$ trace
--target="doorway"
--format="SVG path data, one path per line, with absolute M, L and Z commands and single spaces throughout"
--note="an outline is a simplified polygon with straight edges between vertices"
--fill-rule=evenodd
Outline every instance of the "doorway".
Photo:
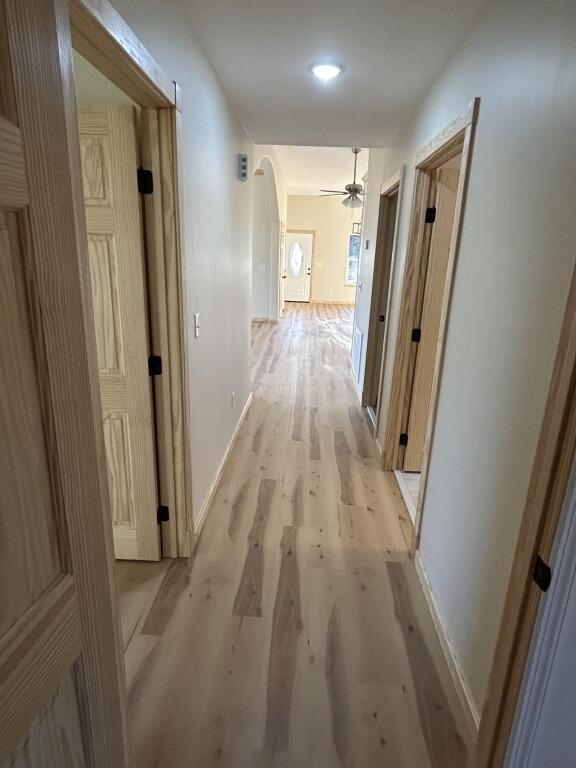
M 253 198 L 252 221 L 252 321 L 277 322 L 281 316 L 283 305 L 282 281 L 280 277 L 284 274 L 282 237 L 283 231 L 283 223 L 280 218 L 275 168 L 269 156 L 264 156 L 259 161 L 252 177 Z
M 400 194 L 400 190 L 404 174 L 400 171 L 382 185 L 380 198 L 377 239 L 375 253 L 366 357 L 366 367 L 362 397 L 362 403 L 366 408 L 375 432 L 379 421 L 381 393 L 381 382 L 387 335 L 389 325 L 388 321 L 397 229 Z
M 286 262 L 286 273 L 284 289 L 284 301 L 289 302 L 310 302 L 311 288 L 311 273 L 315 233 L 310 231 L 301 231 L 289 230 L 286 236 L 285 256 Z
M 79 143 L 89 271 L 98 366 L 107 475 L 111 506 L 115 559 L 156 561 L 163 557 L 190 556 L 194 540 L 190 501 L 190 476 L 185 378 L 184 311 L 178 230 L 175 152 L 175 110 L 151 107 L 143 94 L 115 84 L 109 67 L 105 76 L 97 58 L 89 59 L 93 51 L 78 33 L 74 35 L 75 49 L 73 55 Z
M 401 427 L 395 471 L 400 489 L 413 518 L 416 516 L 431 402 L 432 385 L 440 340 L 440 323 L 447 282 L 447 273 L 462 155 L 461 149 L 428 174 L 429 187 L 424 214 L 425 227 L 423 233 L 420 265 L 413 306 L 410 355 L 406 369 L 406 381 L 405 396 L 401 411 Z
M 417 153 L 410 232 L 401 293 L 398 326 L 385 424 L 383 430 L 383 467 L 393 471 L 415 526 L 413 545 L 417 547 L 426 487 L 426 476 L 432 440 L 448 313 L 474 132 L 480 100 L 476 98 L 467 109 Z

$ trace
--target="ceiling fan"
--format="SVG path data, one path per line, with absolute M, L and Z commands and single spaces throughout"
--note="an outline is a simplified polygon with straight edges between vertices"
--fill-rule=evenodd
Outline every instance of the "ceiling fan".
M 321 192 L 326 193 L 319 196 L 324 196 L 345 195 L 346 197 L 342 200 L 342 204 L 346 207 L 355 208 L 361 207 L 363 203 L 360 197 L 364 195 L 362 183 L 356 183 L 357 157 L 361 150 L 360 148 L 352 148 L 352 152 L 354 155 L 354 179 L 352 184 L 347 184 L 344 191 L 338 190 L 328 190 L 322 189 Z

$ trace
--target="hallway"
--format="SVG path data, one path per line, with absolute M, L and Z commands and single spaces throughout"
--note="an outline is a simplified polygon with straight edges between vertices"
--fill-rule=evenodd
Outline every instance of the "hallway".
M 125 645 L 134 764 L 142 768 L 278 766 L 293 768 L 331 767 L 462 768 L 466 762 L 465 730 L 434 628 L 407 551 L 405 511 L 393 475 L 380 472 L 347 370 L 352 314 L 351 307 L 288 305 L 280 324 L 255 323 L 253 333 L 254 400 L 224 472 L 193 559 L 170 564 L 118 563 L 121 612 L 133 618 Z

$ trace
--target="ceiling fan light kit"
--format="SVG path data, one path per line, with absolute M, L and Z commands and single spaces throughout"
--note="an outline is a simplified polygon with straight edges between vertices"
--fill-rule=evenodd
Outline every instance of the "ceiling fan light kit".
M 360 148 L 352 148 L 352 152 L 354 155 L 354 176 L 352 184 L 347 184 L 344 191 L 340 190 L 321 190 L 323 196 L 345 195 L 346 196 L 342 201 L 342 203 L 345 207 L 356 208 L 362 207 L 363 202 L 361 198 L 364 194 L 362 184 L 356 182 L 357 164 L 357 157 L 361 150 Z

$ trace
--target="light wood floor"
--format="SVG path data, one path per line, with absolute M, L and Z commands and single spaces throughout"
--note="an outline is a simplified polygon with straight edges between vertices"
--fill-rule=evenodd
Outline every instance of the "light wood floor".
M 280 324 L 256 323 L 253 330 L 254 400 L 225 470 L 193 559 L 155 564 L 120 563 L 118 573 L 129 690 L 129 710 L 133 765 L 143 768 L 264 768 L 465 768 L 468 742 L 456 698 L 406 544 L 411 531 L 394 476 L 379 470 L 369 434 L 348 374 L 352 311 L 349 307 L 289 305 Z

